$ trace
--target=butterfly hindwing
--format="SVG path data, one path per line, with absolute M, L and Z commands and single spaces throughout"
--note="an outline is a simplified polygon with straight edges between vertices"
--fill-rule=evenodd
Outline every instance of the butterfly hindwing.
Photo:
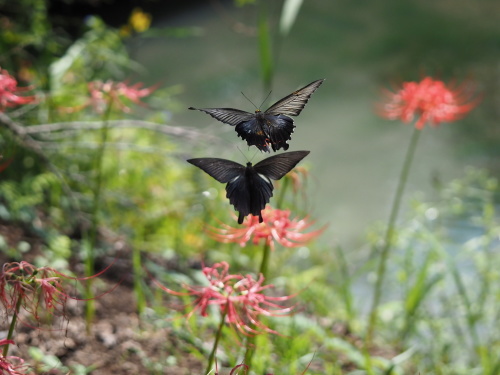
M 264 132 L 262 128 L 261 123 L 258 118 L 254 116 L 251 120 L 242 122 L 235 127 L 235 129 L 239 137 L 240 137 L 244 140 L 246 140 L 248 145 L 254 145 L 260 150 L 266 152 L 270 152 L 269 141 L 267 136 Z
M 261 161 L 254 166 L 254 170 L 258 173 L 262 174 L 271 179 L 278 180 L 280 179 L 289 172 L 306 156 L 311 152 L 309 151 L 293 151 L 272 156 Z
M 307 103 L 310 97 L 323 82 L 324 78 L 313 82 L 283 98 L 274 104 L 265 111 L 265 115 L 276 115 L 280 114 L 292 116 L 298 116 L 301 112 Z
M 212 177 L 218 181 L 222 183 L 227 183 L 236 177 L 240 175 L 244 175 L 245 167 L 238 163 L 229 160 L 216 158 L 196 158 L 187 160 L 190 163 L 198 167 L 204 171 Z
M 264 115 L 264 123 L 263 127 L 266 134 L 267 133 L 269 139 L 269 143 L 274 151 L 276 151 L 282 148 L 286 151 L 289 147 L 287 141 L 291 139 L 291 135 L 294 131 L 295 126 L 293 120 L 289 117 L 281 114 L 276 116 L 272 115 Z
M 260 175 L 251 170 L 249 166 L 246 171 L 245 174 L 229 182 L 226 187 L 226 197 L 239 213 L 238 221 L 241 225 L 244 217 L 250 214 L 256 216 L 260 216 L 262 211 L 272 196 L 273 186 L 269 178 Z

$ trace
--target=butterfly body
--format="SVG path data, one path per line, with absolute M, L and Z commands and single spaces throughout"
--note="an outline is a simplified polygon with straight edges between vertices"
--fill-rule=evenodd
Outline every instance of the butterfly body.
M 286 151 L 289 147 L 287 141 L 290 140 L 295 127 L 293 119 L 284 115 L 267 115 L 260 111 L 256 111 L 255 117 L 248 121 L 244 121 L 236 125 L 235 129 L 238 135 L 244 140 L 246 140 L 248 145 L 254 145 L 262 151 L 269 152 L 271 148 L 276 151 L 282 148 Z
M 202 111 L 222 122 L 234 126 L 237 133 L 242 139 L 246 140 L 249 146 L 254 145 L 260 150 L 269 153 L 271 148 L 276 151 L 282 148 L 286 151 L 289 147 L 287 141 L 290 140 L 295 127 L 293 119 L 288 116 L 299 116 L 311 96 L 324 80 L 322 79 L 313 82 L 283 98 L 274 104 L 265 111 L 256 110 L 254 114 L 240 110 L 231 108 L 201 108 L 201 109 L 190 107 L 189 109 Z
M 294 168 L 296 164 L 309 154 L 309 151 L 295 151 L 280 154 L 265 159 L 254 165 L 248 161 L 246 167 L 238 163 L 229 160 L 216 158 L 205 158 L 189 159 L 187 161 L 203 170 L 218 181 L 222 183 L 227 183 L 226 188 L 226 197 L 239 213 L 238 219 L 238 223 L 241 224 L 245 216 L 251 214 L 255 216 L 259 216 L 259 221 L 262 222 L 261 210 L 265 208 L 270 199 L 273 195 L 274 188 L 271 180 L 279 180 L 290 171 Z

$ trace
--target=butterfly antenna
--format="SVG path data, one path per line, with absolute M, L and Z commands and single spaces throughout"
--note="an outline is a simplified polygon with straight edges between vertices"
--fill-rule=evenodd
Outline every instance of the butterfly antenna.
M 251 163 L 257 153 L 257 151 L 255 151 L 255 152 L 250 160 Z
M 240 93 L 253 105 L 256 109 L 260 109 L 258 108 L 257 108 L 253 102 L 242 92 Z
M 247 161 L 248 162 L 250 162 L 246 156 L 239 147 L 238 145 L 237 148 Z
M 266 101 L 268 99 L 272 92 L 272 89 L 268 94 L 264 100 L 261 104 L 259 108 L 259 110 Z

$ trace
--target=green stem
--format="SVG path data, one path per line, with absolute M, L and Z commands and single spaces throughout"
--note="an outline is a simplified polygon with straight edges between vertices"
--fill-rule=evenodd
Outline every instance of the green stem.
M 211 370 L 215 357 L 219 341 L 220 341 L 222 330 L 225 324 L 225 319 L 227 312 L 228 311 L 226 311 L 222 314 L 220 323 L 217 332 L 213 347 L 211 352 L 209 356 L 208 362 L 206 370 L 204 374 L 208 374 Z
M 367 331 L 365 341 L 365 351 L 369 349 L 372 343 L 374 330 L 376 326 L 377 315 L 377 311 L 381 300 L 383 283 L 386 271 L 386 264 L 394 241 L 395 225 L 401 202 L 404 190 L 412 163 L 412 162 L 421 131 L 415 128 L 414 129 L 403 165 L 392 207 L 381 253 L 377 271 L 377 279 L 374 288 L 374 296 L 371 307 Z
M 10 324 L 8 333 L 7 338 L 7 340 L 11 340 L 13 335 L 14 329 L 17 321 L 17 317 L 19 313 L 22 302 L 22 295 L 19 295 L 18 298 L 16 305 L 14 314 L 12 320 Z M 9 348 L 9 344 L 6 344 L 3 349 L 3 357 L 6 357 L 8 353 Z
M 263 249 L 262 259 L 259 271 L 260 272 L 258 273 L 263 275 L 265 279 L 267 279 L 268 267 L 270 256 L 271 250 L 270 245 L 266 242 Z
M 246 342 L 246 350 L 243 363 L 247 365 L 250 371 L 252 359 L 255 352 L 255 336 L 248 336 Z M 262 260 L 260 265 L 259 274 L 263 275 L 265 279 L 267 279 L 268 267 L 270 256 L 271 250 L 270 245 L 266 242 L 263 248 Z
M 143 272 L 140 245 L 139 247 L 137 243 L 132 250 L 132 261 L 134 277 L 134 291 L 136 296 L 137 306 L 137 310 L 140 315 L 144 312 L 146 305 L 146 300 L 144 294 L 142 282 Z
M 99 147 L 95 159 L 95 169 L 97 173 L 95 179 L 95 184 L 93 190 L 93 199 L 91 211 L 91 226 L 88 235 L 86 259 L 85 260 L 85 271 L 87 277 L 93 276 L 95 268 L 95 248 L 97 241 L 97 235 L 99 223 L 99 217 L 98 212 L 100 207 L 104 173 L 103 170 L 104 158 L 108 136 L 109 124 L 109 118 L 111 114 L 112 104 L 111 98 L 109 98 L 106 111 L 103 117 L 103 126 L 101 130 L 101 137 Z M 90 324 L 93 319 L 95 312 L 95 304 L 92 298 L 92 278 L 86 283 L 85 294 L 87 300 L 86 309 L 86 313 L 87 331 L 90 327 Z
M 285 177 L 283 180 L 283 185 L 282 183 L 280 194 L 277 200 L 276 207 L 277 209 L 281 209 L 282 207 L 285 196 L 286 191 L 289 185 L 289 178 Z

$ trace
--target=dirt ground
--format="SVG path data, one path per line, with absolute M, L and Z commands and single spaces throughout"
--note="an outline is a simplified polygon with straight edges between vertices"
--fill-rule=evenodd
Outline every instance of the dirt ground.
M 10 348 L 9 355 L 23 357 L 26 363 L 36 366 L 37 361 L 29 353 L 30 346 L 37 348 L 46 356 L 56 356 L 68 369 L 54 367 L 47 373 L 54 374 L 78 373 L 78 365 L 84 366 L 87 372 L 94 375 L 123 374 L 173 374 L 177 375 L 201 373 L 203 366 L 199 359 L 195 359 L 186 348 L 186 343 L 157 322 L 138 318 L 131 282 L 120 275 L 131 274 L 131 268 L 127 261 L 119 261 L 112 265 L 99 279 L 97 283 L 101 291 L 112 291 L 95 300 L 96 312 L 94 321 L 88 333 L 85 318 L 85 302 L 69 299 L 66 308 L 66 319 L 57 316 L 50 325 L 40 321 L 37 328 L 20 316 L 13 338 L 16 344 Z M 31 244 L 31 250 L 23 255 L 23 260 L 31 262 L 40 250 L 41 240 L 21 228 L 0 222 L 0 234 L 9 245 L 15 248 L 20 240 Z M 8 328 L 5 313 L 2 313 L 1 338 L 6 338 Z M 1 263 L 13 261 L 5 254 L 0 254 Z

